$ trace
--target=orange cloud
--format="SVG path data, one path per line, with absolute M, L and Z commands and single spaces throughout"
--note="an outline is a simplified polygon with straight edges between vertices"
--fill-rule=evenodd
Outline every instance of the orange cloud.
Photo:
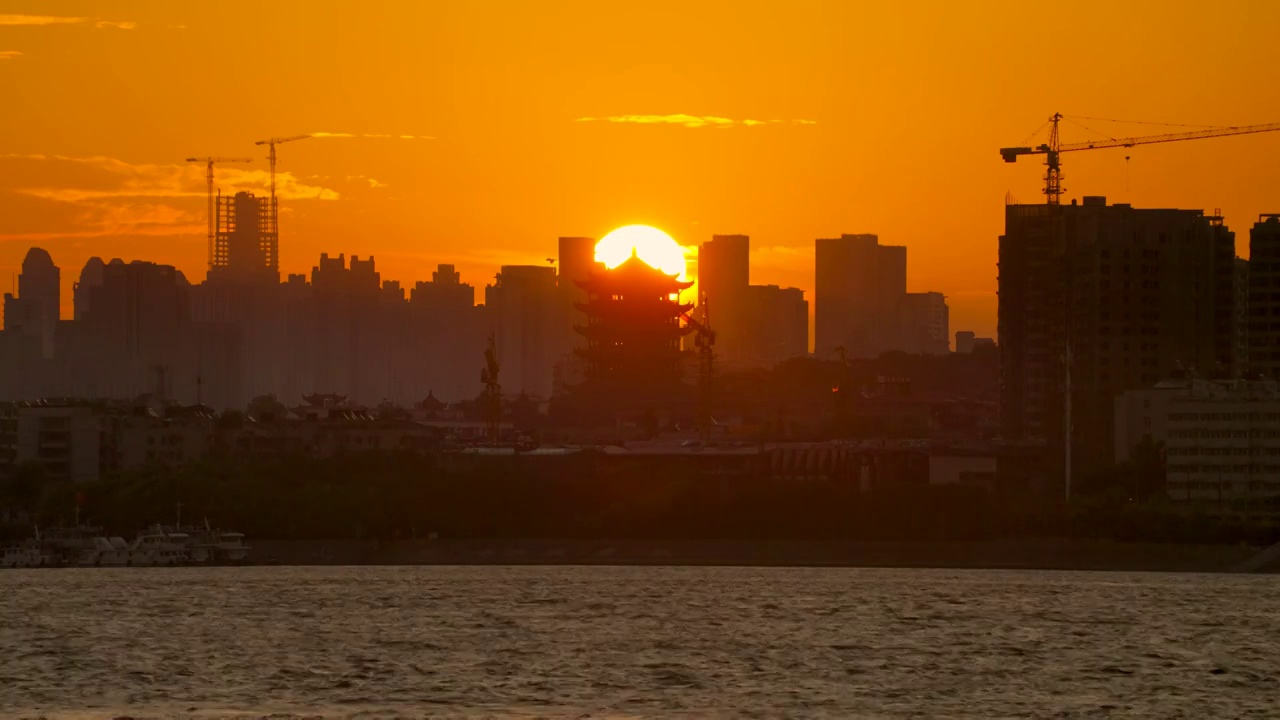
M 627 115 L 600 117 L 587 117 L 577 118 L 575 122 L 601 122 L 654 125 L 676 125 L 693 128 L 713 127 L 724 128 L 736 126 L 744 126 L 748 127 L 773 124 L 782 124 L 786 122 L 782 120 L 762 120 L 748 119 L 738 120 L 715 116 L 698 116 L 683 114 L 670 114 L 668 115 Z M 814 120 L 792 120 L 791 123 L 808 125 L 817 124 Z
M 432 136 L 402 134 L 398 135 L 392 134 L 366 134 L 339 132 L 315 132 L 310 134 L 310 137 L 317 138 L 356 138 L 379 139 L 431 140 L 436 138 Z
M 24 54 L 20 51 L 0 51 L 0 60 L 7 60 L 22 56 Z
M 71 203 L 110 198 L 168 198 L 203 197 L 207 194 L 203 166 L 196 164 L 135 164 L 104 156 L 74 157 L 49 155 L 0 155 L 0 160 L 11 159 L 50 162 L 79 167 L 88 171 L 72 181 L 72 173 L 66 173 L 60 183 L 40 186 L 13 187 L 14 192 L 44 199 Z M 269 187 L 270 177 L 267 170 L 248 170 L 224 167 L 218 169 L 217 182 L 225 194 L 244 191 L 261 193 Z M 286 170 L 276 174 L 277 195 L 283 199 L 304 199 L 337 200 L 340 196 L 337 190 L 304 183 Z
M 10 14 L 0 16 L 0 26 L 38 26 L 61 25 L 75 25 L 93 22 L 96 28 L 111 28 L 125 30 L 131 30 L 136 29 L 137 23 L 133 21 L 112 21 L 82 17 Z

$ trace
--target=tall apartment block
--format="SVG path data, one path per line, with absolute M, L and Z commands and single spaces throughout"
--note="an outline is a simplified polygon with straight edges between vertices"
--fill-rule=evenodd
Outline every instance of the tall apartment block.
M 485 299 L 490 322 L 494 333 L 501 370 L 502 392 L 517 395 L 523 393 L 542 400 L 550 397 L 553 387 L 553 368 L 565 350 L 561 321 L 557 313 L 558 301 L 555 269 L 548 266 L 502 265 L 494 283 L 485 287 Z
M 1086 470 L 1089 464 L 1111 461 L 1114 397 L 1127 390 L 1150 387 L 1162 380 L 1194 373 L 1205 377 L 1226 376 L 1240 366 L 1234 236 L 1219 219 L 1199 210 L 1135 209 L 1125 204 L 1107 205 L 1104 197 L 1085 197 L 1080 205 L 1007 205 L 1005 234 L 999 238 L 998 319 L 1001 378 L 1001 433 L 1007 440 L 1044 440 L 1050 448 L 1063 448 L 1069 362 L 1075 467 Z
M 53 262 L 48 252 L 40 248 L 31 248 L 24 258 L 17 281 L 17 295 L 4 293 L 4 329 L 19 332 L 38 339 L 40 356 L 44 358 L 51 358 L 54 353 L 55 330 L 60 318 L 60 270 Z
M 1261 216 L 1250 232 L 1250 258 L 1248 264 L 1248 369 L 1249 373 L 1272 379 L 1280 378 L 1280 214 L 1267 214 Z
M 750 318 L 749 263 L 750 241 L 747 235 L 713 235 L 712 239 L 699 246 L 697 270 L 699 305 L 705 297 L 708 303 L 710 324 L 717 334 L 716 355 L 730 364 L 747 360 L 750 331 L 753 324 Z
M 880 246 L 878 236 L 871 234 L 844 235 L 838 238 L 816 239 L 815 268 L 815 352 L 820 356 L 829 356 L 839 347 L 851 356 L 873 357 L 887 350 L 900 349 L 898 311 L 906 292 L 906 246 Z

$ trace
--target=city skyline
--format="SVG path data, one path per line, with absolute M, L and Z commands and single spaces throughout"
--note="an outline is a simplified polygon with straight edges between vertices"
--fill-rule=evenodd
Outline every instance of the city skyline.
M 995 243 L 1003 222 L 997 200 L 1009 192 L 1023 202 L 1038 201 L 1041 169 L 1034 163 L 1003 165 L 994 151 L 1019 141 L 1056 109 L 1103 117 L 1219 125 L 1264 122 L 1280 115 L 1280 101 L 1254 90 L 1278 79 L 1262 48 L 1280 10 L 1264 5 L 1204 17 L 1189 4 L 1129 5 L 1101 25 L 1087 12 L 1054 18 L 1063 77 L 1046 85 L 1032 63 L 1008 62 L 1012 56 L 1040 57 L 1039 37 L 1050 11 L 1031 7 L 974 21 L 962 7 L 871 8 L 802 2 L 782 17 L 765 6 L 646 4 L 643 12 L 569 4 L 554 18 L 533 8 L 511 7 L 497 20 L 482 8 L 391 7 L 380 13 L 299 13 L 286 4 L 255 11 L 256 22 L 245 23 L 233 4 L 212 13 L 186 7 L 15 3 L 0 30 L 0 86 L 16 105 L 0 122 L 6 139 L 0 147 L 0 276 L 15 274 L 27 246 L 41 246 L 72 268 L 91 257 L 150 258 L 200 278 L 205 258 L 204 168 L 184 159 L 211 154 L 254 157 L 253 162 L 215 168 L 222 189 L 264 191 L 268 165 L 255 140 L 313 132 L 319 139 L 280 148 L 281 271 L 304 272 L 321 251 L 377 256 L 384 276 L 406 284 L 449 262 L 467 277 L 491 279 L 502 264 L 537 264 L 555 236 L 597 236 L 626 223 L 654 224 L 688 247 L 721 232 L 752 235 L 753 282 L 813 290 L 812 239 L 843 232 L 874 233 L 913 252 L 908 291 L 946 293 L 954 327 L 995 335 Z M 1263 136 L 1074 155 L 1065 177 L 1068 196 L 1101 195 L 1139 207 L 1219 208 L 1239 228 L 1273 208 L 1274 185 L 1253 157 L 1280 149 L 1280 137 Z M 1154 28 L 1151 36 L 1234 37 L 1234 54 L 1181 53 L 1119 31 L 1134 22 Z M 1063 126 L 1070 139 L 1141 134 L 1144 126 L 1087 122 Z M 736 36 L 757 34 L 771 38 L 748 53 L 729 52 Z M 1126 49 L 1103 60 L 1093 56 L 1092 47 L 1123 36 Z M 231 30 L 258 54 L 218 53 Z M 337 38 L 341 27 L 342 51 L 307 38 Z M 93 124 L 78 120 L 95 107 Z

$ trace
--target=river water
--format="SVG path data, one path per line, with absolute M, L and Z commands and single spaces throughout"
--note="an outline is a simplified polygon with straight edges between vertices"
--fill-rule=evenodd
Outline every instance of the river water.
M 539 567 L 265 568 L 81 569 L 0 572 L 0 717 L 93 718 L 197 718 L 568 717 L 1095 718 L 1280 717 L 1280 578 L 1268 576 L 921 570 Z

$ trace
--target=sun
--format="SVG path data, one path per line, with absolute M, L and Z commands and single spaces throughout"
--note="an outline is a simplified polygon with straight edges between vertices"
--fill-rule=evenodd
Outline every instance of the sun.
M 643 261 L 667 274 L 684 278 L 686 269 L 684 248 L 677 243 L 671 236 L 659 229 L 645 225 L 629 225 L 615 229 L 603 237 L 595 246 L 595 261 L 604 263 L 610 269 L 620 265 L 632 256 L 633 252 Z

